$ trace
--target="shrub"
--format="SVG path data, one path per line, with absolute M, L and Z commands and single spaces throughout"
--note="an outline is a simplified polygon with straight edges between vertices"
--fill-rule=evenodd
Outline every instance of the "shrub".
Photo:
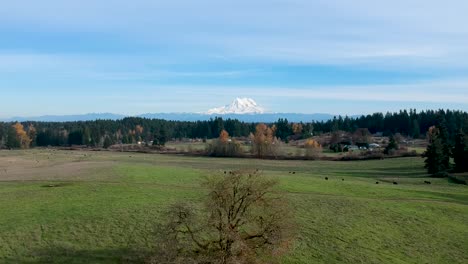
M 384 159 L 385 155 L 381 152 L 371 151 L 367 151 L 363 152 L 351 152 L 344 156 L 338 159 L 344 161 L 363 160 L 367 160 Z
M 207 153 L 209 156 L 218 157 L 237 157 L 242 156 L 242 148 L 239 142 L 222 142 L 218 140 L 214 140 L 214 142 L 210 144 L 207 145 Z
M 223 130 L 222 130 L 220 134 L 219 138 L 212 143 L 207 146 L 207 154 L 211 156 L 218 157 L 234 157 L 241 156 L 242 154 L 242 148 L 240 144 L 240 143 L 234 141 L 230 139 L 229 140 L 229 135 L 227 131 Z

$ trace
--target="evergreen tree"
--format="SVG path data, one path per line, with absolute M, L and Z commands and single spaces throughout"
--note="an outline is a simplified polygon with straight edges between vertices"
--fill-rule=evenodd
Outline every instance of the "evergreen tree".
M 16 129 L 12 126 L 8 126 L 7 135 L 6 147 L 10 149 L 14 149 L 21 148 L 21 143 L 16 134 Z
M 166 126 L 162 126 L 154 133 L 153 145 L 158 146 L 165 146 L 165 145 L 168 140 L 168 136 L 167 129 L 164 127 Z
M 394 151 L 399 149 L 398 143 L 397 142 L 395 138 L 396 137 L 392 135 L 390 138 L 389 143 L 384 150 L 384 154 L 390 154 Z
M 86 145 L 90 145 L 91 141 L 91 135 L 89 127 L 85 127 L 83 131 L 82 140 L 82 144 Z
M 76 131 L 74 131 L 68 134 L 68 145 L 83 145 L 83 135 L 82 131 L 78 130 Z
M 420 137 L 420 128 L 418 120 L 414 119 L 412 123 L 412 134 L 411 136 L 416 139 Z
M 52 145 L 51 142 L 52 144 L 51 134 L 49 130 L 45 131 L 42 131 L 37 134 L 36 138 L 36 142 L 37 146 L 47 146 Z
M 160 135 L 159 130 L 158 128 L 153 135 L 153 146 L 159 146 L 159 139 Z
M 131 142 L 131 140 L 128 134 L 124 134 L 122 138 L 122 144 L 130 144 Z
M 160 137 L 159 139 L 160 145 L 165 146 L 166 142 L 169 140 L 168 131 L 165 126 L 162 126 L 160 129 Z
M 0 122 L 0 149 L 3 145 L 3 141 L 5 137 L 4 124 L 5 123 Z
M 281 118 L 274 124 L 276 128 L 276 129 L 275 133 L 277 137 L 284 141 L 286 141 L 289 136 L 292 135 L 292 129 L 287 119 L 283 119 Z
M 467 172 L 468 170 L 468 137 L 463 133 L 459 133 L 456 137 L 455 141 L 455 145 L 453 151 L 453 156 L 455 164 L 455 171 L 458 172 Z
M 438 137 L 439 137 L 441 141 L 443 154 L 442 159 L 443 164 L 447 171 L 450 167 L 450 163 L 451 149 L 449 134 L 444 116 L 440 116 L 438 122 L 440 123 L 435 127 L 437 128 L 439 132 Z
M 224 131 L 224 123 L 222 118 L 220 117 L 216 117 L 212 122 L 212 134 L 215 135 L 219 135 L 219 134 L 223 129 Z
M 428 171 L 428 173 L 434 176 L 445 176 L 445 175 L 449 168 L 449 161 L 450 157 L 446 154 L 444 142 L 443 137 L 439 128 L 435 127 L 431 127 L 428 134 L 429 140 L 429 144 L 426 151 L 423 156 L 425 157 L 425 167 Z
M 113 141 L 112 141 L 111 137 L 107 136 L 106 135 L 103 143 L 103 148 L 107 149 L 111 146 L 113 145 Z

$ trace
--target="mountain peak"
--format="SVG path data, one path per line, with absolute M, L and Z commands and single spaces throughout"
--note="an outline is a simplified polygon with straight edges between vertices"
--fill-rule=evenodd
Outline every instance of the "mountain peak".
M 264 108 L 260 107 L 252 98 L 236 98 L 231 104 L 223 106 L 223 107 L 214 108 L 207 111 L 207 114 L 211 115 L 214 114 L 261 114 L 265 112 Z

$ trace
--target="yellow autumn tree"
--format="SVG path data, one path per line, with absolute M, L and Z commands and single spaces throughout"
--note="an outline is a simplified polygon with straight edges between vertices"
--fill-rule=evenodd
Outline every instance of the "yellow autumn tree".
M 312 139 L 308 139 L 304 145 L 304 147 L 306 151 L 306 157 L 310 159 L 314 159 L 318 158 L 318 157 L 322 151 L 322 146 L 316 140 Z
M 256 126 L 255 134 L 251 134 L 252 148 L 252 152 L 256 157 L 261 158 L 275 156 L 277 148 L 279 142 L 274 136 L 274 130 L 266 125 L 262 123 Z
M 136 133 L 141 134 L 142 134 L 144 130 L 142 126 L 140 125 L 136 125 L 135 129 Z
M 36 129 L 33 124 L 30 124 L 28 127 L 28 132 L 27 130 L 28 137 L 29 137 L 31 141 L 30 142 L 31 147 L 35 147 L 36 145 L 36 137 L 37 133 Z
M 31 140 L 28 135 L 26 131 L 24 130 L 24 126 L 18 122 L 17 123 L 13 125 L 13 127 L 16 133 L 16 138 L 21 148 L 25 149 L 30 147 Z
M 296 135 L 302 134 L 303 130 L 303 128 L 302 124 L 298 123 L 294 123 L 292 126 L 293 133 Z
M 136 125 L 135 129 L 135 133 L 137 141 L 142 141 L 143 139 L 142 137 L 144 129 L 141 125 Z

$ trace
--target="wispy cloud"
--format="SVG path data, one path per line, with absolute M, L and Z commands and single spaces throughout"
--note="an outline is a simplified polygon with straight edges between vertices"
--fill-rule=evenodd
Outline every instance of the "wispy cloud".
M 186 86 L 164 87 L 146 87 L 146 89 L 152 90 L 174 89 L 180 91 L 180 93 L 191 96 L 196 94 L 203 96 L 207 95 L 216 96 L 221 96 L 221 98 L 233 98 L 237 96 L 244 96 L 258 98 L 280 98 L 284 100 L 290 100 L 293 104 L 295 99 L 316 99 L 346 101 L 360 101 L 399 102 L 421 102 L 454 103 L 466 104 L 468 108 L 468 80 L 442 80 L 429 83 L 419 83 L 399 85 L 370 85 L 348 86 L 314 86 L 298 88 L 296 87 L 244 87 L 227 86 L 203 87 Z
M 188 53 L 203 56 L 227 56 L 233 58 L 252 58 L 304 63 L 345 63 L 349 60 L 357 62 L 369 62 L 383 66 L 388 58 L 395 58 L 403 66 L 408 62 L 415 63 L 414 59 L 425 58 L 424 63 L 457 62 L 467 61 L 468 30 L 466 26 L 468 19 L 464 11 L 468 9 L 468 3 L 463 0 L 452 0 L 448 2 L 415 0 L 411 2 L 400 0 L 386 2 L 366 0 L 349 1 L 263 0 L 253 2 L 244 0 L 231 3 L 213 0 L 189 1 L 178 0 L 167 2 L 140 0 L 130 2 L 126 1 L 99 1 L 83 0 L 78 4 L 67 1 L 48 0 L 25 5 L 24 1 L 10 1 L 2 4 L 0 12 L 0 27 L 39 28 L 59 34 L 64 31 L 80 34 L 87 32 L 117 33 L 137 44 L 146 43 L 148 48 L 156 46 L 172 53 Z

